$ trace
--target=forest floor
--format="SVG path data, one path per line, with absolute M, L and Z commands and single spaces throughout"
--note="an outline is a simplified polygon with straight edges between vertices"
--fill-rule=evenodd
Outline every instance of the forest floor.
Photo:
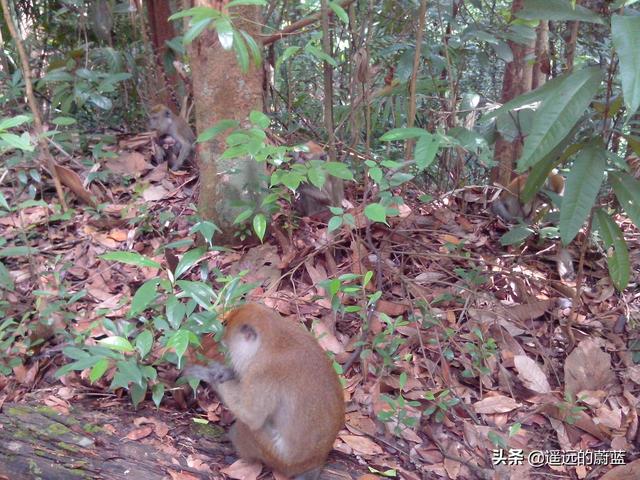
M 638 407 L 640 388 L 640 293 L 637 284 L 640 273 L 640 235 L 627 219 L 618 218 L 630 248 L 633 281 L 624 292 L 617 292 L 609 279 L 604 253 L 588 246 L 580 263 L 583 234 L 569 248 L 575 272 L 558 272 L 558 244 L 534 237 L 518 248 L 502 246 L 499 239 L 509 228 L 486 213 L 487 190 L 467 187 L 424 204 L 414 200 L 423 192 L 404 192 L 406 206 L 388 223 L 367 226 L 361 207 L 353 207 L 356 227 L 344 227 L 330 235 L 323 221 L 295 218 L 288 206 L 275 216 L 265 243 L 248 242 L 241 248 L 207 252 L 202 262 L 212 271 L 234 276 L 246 271 L 243 282 L 257 285 L 248 296 L 312 327 L 322 345 L 343 365 L 356 349 L 364 317 L 370 322 L 367 343 L 371 353 L 344 372 L 347 411 L 345 428 L 340 432 L 329 463 L 341 462 L 344 479 L 369 474 L 406 479 L 545 478 L 640 478 Z M 184 433 L 196 412 L 194 402 L 167 395 L 158 411 L 148 398 L 136 412 L 124 390 L 109 391 L 113 370 L 92 384 L 87 372 L 70 372 L 58 380 L 53 373 L 70 360 L 61 353 L 66 341 L 82 335 L 90 344 L 108 333 L 97 319 L 126 319 L 132 296 L 145 281 L 166 274 L 166 268 L 141 267 L 108 261 L 99 256 L 113 250 L 136 251 L 166 266 L 172 262 L 162 247 L 190 236 L 197 186 L 197 175 L 168 173 L 165 166 L 151 167 L 145 154 L 130 150 L 146 143 L 128 139 L 125 150 L 106 162 L 110 171 L 133 180 L 95 183 L 108 207 L 99 214 L 79 203 L 70 215 L 56 213 L 49 202 L 33 202 L 0 218 L 3 240 L 3 293 L 8 323 L 0 321 L 0 364 L 7 374 L 0 373 L 0 405 L 38 404 L 68 416 L 75 406 L 106 413 L 98 423 L 124 442 L 154 443 L 175 467 L 164 472 L 172 478 L 257 478 L 261 471 L 235 461 L 230 451 L 220 456 L 193 452 L 192 438 L 206 438 L 205 434 Z M 362 275 L 369 270 L 377 275 L 364 294 L 383 293 L 372 314 L 334 313 L 325 281 L 346 274 Z M 207 419 L 226 428 L 232 419 L 215 397 L 197 397 Z M 343 305 L 362 304 L 356 289 L 339 294 Z M 160 377 L 172 381 L 178 372 L 166 365 L 159 367 Z M 13 205 L 22 201 L 18 192 L 2 191 Z M 82 185 L 67 178 L 65 183 L 77 194 Z M 351 184 L 346 190 L 353 203 L 357 188 Z M 99 455 L 104 441 L 95 444 L 93 455 Z M 45 318 L 53 324 L 45 329 L 38 320 Z M 0 417 L 0 429 L 8 428 L 6 417 Z M 190 247 L 175 248 L 178 256 Z

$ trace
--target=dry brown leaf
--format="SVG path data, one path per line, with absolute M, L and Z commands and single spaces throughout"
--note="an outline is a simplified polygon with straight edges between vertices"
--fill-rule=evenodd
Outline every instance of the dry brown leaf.
M 618 466 L 612 469 L 600 478 L 600 480 L 636 480 L 640 478 L 640 459 L 632 462 L 626 465 Z
M 151 426 L 146 426 L 144 427 L 138 428 L 133 430 L 127 434 L 126 438 L 130 440 L 139 440 L 148 436 L 153 432 L 153 427 Z
M 32 386 L 39 369 L 39 362 L 35 361 L 28 369 L 25 365 L 18 365 L 15 367 L 13 369 L 16 381 L 20 384 L 28 386 Z
M 83 182 L 77 173 L 70 169 L 56 164 L 55 167 L 56 172 L 62 184 L 66 186 L 81 200 L 88 205 L 95 206 L 97 205 L 91 193 L 84 188 Z
M 167 473 L 170 475 L 172 480 L 199 480 L 202 478 L 199 476 L 197 476 L 188 472 L 177 472 L 173 470 L 169 469 L 167 469 Z
M 506 309 L 506 314 L 508 318 L 523 322 L 530 320 L 534 320 L 542 316 L 553 307 L 554 301 L 550 299 L 545 300 L 541 300 L 528 302 L 525 304 L 514 306 Z
M 238 460 L 229 466 L 219 471 L 233 479 L 240 480 L 255 480 L 260 474 L 262 470 L 262 464 L 254 462 L 250 463 L 243 460 Z
M 543 394 L 551 392 L 551 387 L 545 374 L 537 363 L 526 355 L 516 355 L 514 358 L 514 365 L 518 373 L 519 378 L 522 380 L 526 387 L 535 392 Z
M 396 317 L 402 315 L 410 308 L 406 305 L 401 303 L 384 300 L 380 299 L 376 306 L 376 311 L 384 313 L 392 317 Z
M 164 198 L 168 194 L 168 190 L 161 185 L 155 185 L 145 189 L 142 195 L 145 201 L 149 202 L 154 201 L 158 201 Z
M 340 435 L 340 439 L 344 441 L 348 445 L 356 452 L 363 455 L 378 455 L 383 453 L 383 449 L 377 444 L 369 438 L 363 436 L 353 435 Z
M 140 176 L 145 171 L 151 167 L 143 155 L 137 152 L 123 152 L 119 157 L 109 159 L 105 162 L 105 166 L 112 172 L 116 174 L 124 174 L 136 177 Z
M 592 338 L 587 338 L 578 344 L 578 345 L 565 360 L 564 370 L 565 384 L 565 392 L 576 396 L 581 390 L 608 390 L 616 380 L 615 375 L 611 367 L 611 356 L 602 350 L 596 340 Z
M 521 405 L 512 398 L 501 395 L 495 395 L 484 399 L 473 404 L 473 407 L 476 413 L 484 414 L 507 413 L 521 406 Z
M 322 348 L 335 354 L 340 354 L 344 352 L 344 348 L 332 331 L 328 328 L 326 324 L 320 320 L 313 322 L 312 331 L 318 342 Z

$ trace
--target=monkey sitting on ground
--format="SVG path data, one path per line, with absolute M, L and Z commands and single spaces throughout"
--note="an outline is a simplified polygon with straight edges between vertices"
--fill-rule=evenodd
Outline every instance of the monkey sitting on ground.
M 309 183 L 305 183 L 301 184 L 297 191 L 298 197 L 294 205 L 296 210 L 303 216 L 311 216 L 315 215 L 331 206 L 340 207 L 344 194 L 344 188 L 342 179 L 328 175 L 322 188 L 318 188 Z M 305 151 L 297 151 L 292 154 L 295 162 L 300 163 L 305 163 L 311 160 L 316 160 L 327 161 L 327 155 L 323 148 L 312 140 L 304 144 Z
M 194 145 L 196 138 L 193 132 L 185 120 L 172 112 L 169 108 L 161 104 L 157 104 L 151 109 L 149 117 L 149 128 L 155 130 L 159 138 L 165 135 L 169 136 L 175 141 L 175 145 L 171 149 L 170 154 L 178 150 L 177 158 L 173 155 L 169 156 L 168 161 L 171 170 L 177 170 L 181 168 L 184 162 L 190 155 L 194 149 Z
M 526 173 L 513 179 L 508 186 L 504 188 L 496 200 L 492 201 L 491 208 L 492 212 L 507 222 L 513 222 L 519 220 L 530 221 L 543 202 L 539 193 L 533 199 L 528 202 L 522 202 L 522 191 L 524 190 L 528 176 Z M 545 183 L 545 187 L 559 195 L 563 194 L 565 183 L 564 178 L 558 174 L 550 173 Z
M 186 368 L 183 375 L 205 381 L 215 388 L 225 405 L 237 418 L 230 432 L 230 437 L 237 453 L 243 459 L 261 461 L 275 470 L 299 480 L 317 479 L 340 429 L 344 422 L 344 399 L 341 383 L 326 354 L 312 335 L 301 326 L 283 319 L 277 312 L 259 304 L 247 304 L 227 313 L 223 342 L 226 346 L 230 367 L 215 361 L 206 366 L 193 365 Z

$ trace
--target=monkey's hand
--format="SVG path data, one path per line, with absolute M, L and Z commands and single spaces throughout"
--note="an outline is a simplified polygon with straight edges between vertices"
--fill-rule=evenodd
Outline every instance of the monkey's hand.
M 195 378 L 210 384 L 210 385 L 214 385 L 226 382 L 235 378 L 235 374 L 234 370 L 219 362 L 210 362 L 207 366 L 197 365 L 190 365 L 183 371 L 182 376 Z

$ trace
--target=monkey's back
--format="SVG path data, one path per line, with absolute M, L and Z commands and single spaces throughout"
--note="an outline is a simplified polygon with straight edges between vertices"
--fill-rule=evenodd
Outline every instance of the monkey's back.
M 277 406 L 268 419 L 264 434 L 258 434 L 255 439 L 262 454 L 264 462 L 287 475 L 295 475 L 317 467 L 323 464 L 344 421 L 344 399 L 342 385 L 327 355 L 313 336 L 301 324 L 284 319 L 272 310 L 260 305 L 250 307 L 253 315 L 234 320 L 230 323 L 246 323 L 255 327 L 264 337 L 261 344 L 268 346 L 268 351 L 261 354 L 262 362 L 256 362 L 246 374 L 265 386 L 262 394 L 275 396 Z

